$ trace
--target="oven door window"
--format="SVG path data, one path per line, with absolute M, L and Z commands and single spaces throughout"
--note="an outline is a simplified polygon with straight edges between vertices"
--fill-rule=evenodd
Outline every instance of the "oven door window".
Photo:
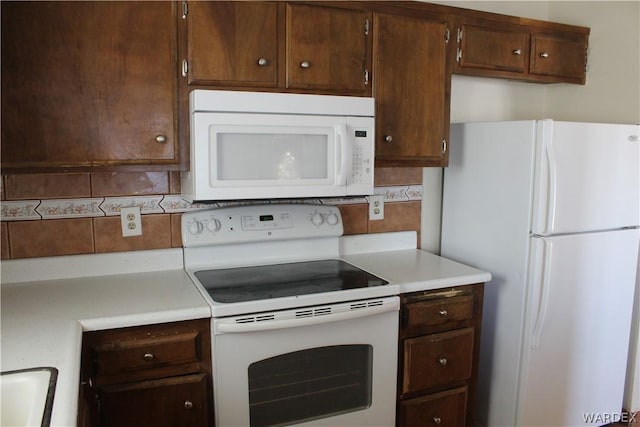
M 372 345 L 338 345 L 308 349 L 285 354 L 262 360 L 251 364 L 248 369 L 249 388 L 250 422 L 251 427 L 279 425 L 284 425 L 317 419 L 368 408 L 371 404 L 372 388 Z

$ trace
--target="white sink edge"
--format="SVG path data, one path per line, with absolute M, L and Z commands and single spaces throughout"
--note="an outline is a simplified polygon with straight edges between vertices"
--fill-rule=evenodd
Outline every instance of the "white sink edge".
M 0 426 L 46 426 L 50 424 L 51 413 L 58 371 L 54 368 L 48 367 L 39 367 L 12 371 L 2 372 L 0 376 L 1 394 L 1 401 Z

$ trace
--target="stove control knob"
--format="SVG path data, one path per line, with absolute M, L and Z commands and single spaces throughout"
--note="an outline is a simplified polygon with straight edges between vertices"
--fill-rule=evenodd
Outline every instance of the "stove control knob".
M 313 225 L 318 226 L 322 225 L 324 221 L 323 215 L 318 212 L 315 212 L 311 217 L 311 221 Z
M 221 222 L 219 219 L 215 218 L 212 218 L 207 224 L 207 229 L 211 232 L 216 232 L 220 230 L 221 228 Z
M 339 218 L 337 214 L 333 212 L 329 214 L 327 218 L 327 222 L 330 226 L 334 226 L 338 224 L 339 220 Z
M 198 220 L 194 220 L 188 227 L 189 232 L 194 235 L 198 235 L 202 233 L 204 229 L 204 226 L 202 222 Z

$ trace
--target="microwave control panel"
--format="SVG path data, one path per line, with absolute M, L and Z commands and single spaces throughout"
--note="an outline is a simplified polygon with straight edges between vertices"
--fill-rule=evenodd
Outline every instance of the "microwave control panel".
M 374 159 L 375 149 L 375 137 L 374 122 L 373 118 L 363 117 L 349 117 L 347 120 L 351 134 L 352 148 L 352 165 L 351 178 L 349 183 L 350 189 L 347 193 L 352 195 L 360 193 L 365 195 L 372 194 L 373 188 Z
M 373 154 L 371 148 L 371 144 L 366 141 L 359 142 L 356 136 L 353 148 L 352 181 L 355 184 L 365 184 L 372 181 L 373 167 Z M 356 131 L 357 136 L 358 131 Z

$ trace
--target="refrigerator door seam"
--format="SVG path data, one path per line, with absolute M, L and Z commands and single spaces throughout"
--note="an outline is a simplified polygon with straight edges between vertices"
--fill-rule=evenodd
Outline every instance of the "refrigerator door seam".
M 540 300 L 534 325 L 531 342 L 531 348 L 535 349 L 539 347 L 546 314 L 549 296 L 550 277 L 551 271 L 550 265 L 552 254 L 552 248 L 553 244 L 545 238 L 539 238 L 543 246 L 543 258 L 542 275 L 540 295 Z

